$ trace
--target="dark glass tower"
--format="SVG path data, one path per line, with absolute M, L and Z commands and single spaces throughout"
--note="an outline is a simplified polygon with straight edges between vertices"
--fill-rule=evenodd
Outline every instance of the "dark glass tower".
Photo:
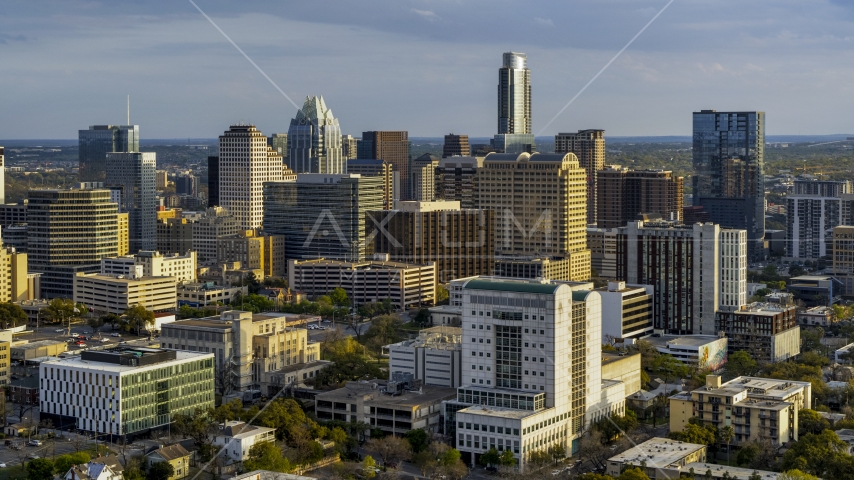
M 79 181 L 84 182 L 104 182 L 106 175 L 106 154 L 113 152 L 139 152 L 139 127 L 135 125 L 118 126 L 114 125 L 95 125 L 86 130 L 79 130 L 78 138 L 79 144 Z
M 762 257 L 765 228 L 764 207 L 764 135 L 765 131 L 764 112 L 717 112 L 712 109 L 693 113 L 693 205 L 702 207 L 708 214 L 711 221 L 725 227 L 747 230 L 749 259 L 754 262 Z

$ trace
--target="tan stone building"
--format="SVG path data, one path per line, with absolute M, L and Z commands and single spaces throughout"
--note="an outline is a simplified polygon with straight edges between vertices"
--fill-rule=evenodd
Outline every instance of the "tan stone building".
M 129 213 L 125 212 L 126 213 L 117 213 L 117 234 L 118 238 L 117 251 L 117 255 L 123 255 L 128 254 L 130 250 L 129 237 Z
M 12 332 L 8 330 L 0 330 L 0 386 L 8 385 L 11 380 L 10 363 L 10 351 L 13 338 Z
M 432 202 L 435 198 L 435 171 L 440 159 L 436 156 L 429 153 L 426 153 L 411 161 L 410 178 L 410 200 Z
M 28 255 L 25 253 L 16 253 L 15 248 L 0 247 L 0 302 L 13 302 L 26 300 L 30 300 L 34 297 L 29 288 L 30 283 L 28 279 Z
M 74 277 L 73 292 L 73 298 L 75 302 L 80 302 L 90 307 L 96 312 L 122 314 L 127 308 L 139 305 L 143 306 L 148 310 L 156 312 L 161 311 L 174 310 L 177 305 L 176 278 L 171 276 L 147 277 L 140 275 L 108 275 L 79 273 Z M 139 265 L 136 267 L 140 273 L 143 267 Z
M 662 219 L 670 221 L 681 221 L 683 204 L 683 177 L 675 176 L 672 171 L 656 170 L 632 170 L 616 165 L 611 165 L 598 171 L 596 179 L 597 187 L 597 227 L 606 229 L 624 227 L 628 221 L 637 220 L 639 214 L 659 214 Z
M 244 230 L 234 236 L 217 239 L 217 264 L 240 262 L 242 270 L 262 270 L 265 276 L 283 277 L 286 273 L 287 264 L 285 258 L 285 238 L 281 235 L 260 234 L 253 230 Z
M 42 340 L 31 342 L 16 342 L 11 347 L 11 358 L 16 361 L 29 360 L 42 357 L 56 357 L 60 354 L 67 351 L 68 344 L 64 341 L 48 340 Z
M 641 354 L 623 355 L 615 353 L 602 351 L 602 363 L 601 374 L 602 378 L 621 381 L 625 384 L 625 395 L 627 397 L 641 390 Z
M 605 167 L 605 147 L 604 130 L 590 129 L 581 130 L 576 133 L 560 133 L 555 136 L 555 152 L 559 154 L 572 153 L 577 157 L 581 168 L 585 170 L 587 183 L 587 224 L 593 224 L 597 222 L 597 197 L 598 173 Z

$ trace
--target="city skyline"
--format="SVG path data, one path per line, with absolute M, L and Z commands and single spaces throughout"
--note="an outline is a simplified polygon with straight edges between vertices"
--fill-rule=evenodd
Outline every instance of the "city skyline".
M 344 134 L 375 130 L 407 130 L 414 136 L 441 136 L 451 131 L 481 137 L 495 134 L 494 74 L 497 56 L 506 51 L 525 52 L 532 72 L 534 131 L 538 136 L 595 127 L 616 135 L 690 135 L 690 112 L 705 109 L 766 111 L 769 115 L 768 135 L 854 132 L 848 113 L 853 105 L 848 90 L 851 7 L 835 0 L 802 6 L 796 2 L 736 9 L 715 5 L 674 2 L 546 131 L 539 131 L 667 2 L 650 2 L 601 5 L 511 4 L 494 11 L 481 4 L 380 3 L 364 7 L 346 6 L 320 14 L 316 5 L 276 6 L 262 2 L 251 5 L 197 3 L 292 100 L 322 94 L 339 116 Z M 48 18 L 29 5 L 19 4 L 0 21 L 0 46 L 5 58 L 3 75 L 9 94 L 0 99 L 0 108 L 17 113 L 0 121 L 2 138 L 73 138 L 77 130 L 93 124 L 126 124 L 126 94 L 131 94 L 131 123 L 143 126 L 146 138 L 211 137 L 241 117 L 265 132 L 284 132 L 297 110 L 189 4 L 101 5 L 70 1 L 57 4 Z M 520 26 L 496 41 L 485 40 L 464 25 L 483 18 L 489 22 L 514 21 Z

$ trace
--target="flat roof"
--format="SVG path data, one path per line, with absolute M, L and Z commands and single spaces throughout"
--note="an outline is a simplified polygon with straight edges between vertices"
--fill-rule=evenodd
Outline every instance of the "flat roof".
M 631 359 L 634 357 L 642 355 L 640 353 L 636 353 L 628 354 L 621 355 L 617 353 L 603 351 L 601 364 L 603 365 L 614 362 L 619 361 Z
M 320 366 L 324 366 L 334 363 L 327 360 L 317 360 L 310 362 L 297 364 L 286 366 L 276 371 L 279 372 L 288 373 L 306 369 L 314 368 Z
M 11 348 L 13 349 L 30 350 L 53 345 L 65 344 L 67 343 L 63 341 L 53 340 L 40 340 L 14 346 Z
M 327 398 L 331 399 L 338 398 L 343 398 L 354 395 L 373 395 L 373 399 L 365 400 L 365 404 L 386 407 L 402 407 L 411 408 L 421 405 L 438 402 L 443 400 L 456 398 L 456 388 L 429 386 L 422 386 L 420 391 L 405 391 L 399 395 L 391 395 L 383 392 L 387 384 L 388 380 L 372 380 L 370 381 L 348 381 L 345 387 L 334 390 L 318 393 L 316 398 L 321 399 Z
M 544 410 L 533 411 L 529 410 L 517 409 L 503 407 L 479 405 L 476 405 L 460 410 L 456 413 L 466 413 L 478 415 L 514 419 L 520 420 L 529 416 L 541 414 Z
M 698 451 L 705 449 L 705 445 L 694 444 L 665 438 L 656 437 L 646 441 L 615 456 L 608 459 L 609 462 L 628 463 L 639 465 L 643 463 L 648 467 L 659 468 L 663 468 L 676 463 L 687 456 Z
M 522 280 L 497 280 L 473 279 L 465 283 L 464 289 L 469 290 L 478 290 L 501 291 L 524 293 L 554 294 L 560 284 L 536 282 L 534 281 L 527 282 Z
M 730 478 L 751 478 L 751 475 L 758 474 L 762 480 L 777 480 L 782 473 L 744 468 L 701 462 L 692 462 L 680 468 L 684 472 L 690 472 L 692 467 L 697 477 L 703 476 L 708 471 L 712 471 L 712 477 L 717 478 L 723 477 L 725 473 L 729 473 Z
M 662 335 L 658 337 L 651 336 L 644 339 L 648 341 L 657 347 L 664 347 L 668 345 L 675 345 L 699 347 L 720 339 L 721 337 L 710 335 L 688 335 L 684 336 L 672 335 Z
M 47 362 L 43 362 L 41 365 L 47 367 L 53 366 L 62 367 L 66 367 L 115 373 L 125 373 L 163 366 L 187 361 L 214 357 L 214 353 L 195 352 L 176 350 L 176 360 L 170 360 L 149 365 L 139 366 L 131 366 L 109 363 L 90 361 L 84 360 L 78 356 L 62 358 Z

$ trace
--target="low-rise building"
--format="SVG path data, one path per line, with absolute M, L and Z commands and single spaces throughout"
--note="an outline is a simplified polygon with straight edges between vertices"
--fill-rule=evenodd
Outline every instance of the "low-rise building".
M 801 325 L 810 326 L 817 326 L 828 327 L 832 325 L 835 319 L 832 310 L 826 306 L 817 306 L 798 312 L 797 317 L 797 323 Z
M 397 309 L 433 304 L 435 300 L 437 275 L 435 262 L 424 265 L 407 264 L 380 260 L 359 262 L 349 262 L 319 258 L 306 260 L 288 260 L 288 278 L 290 287 L 305 293 L 310 297 L 324 295 L 338 287 L 343 288 L 353 303 L 358 305 L 390 299 L 393 306 Z
M 747 305 L 743 305 L 736 311 L 720 311 L 715 314 L 715 323 L 719 332 L 723 332 L 727 336 L 729 353 L 746 351 L 760 363 L 775 363 L 790 359 L 801 353 L 801 327 L 797 326 L 798 307 L 790 305 L 757 302 Z
M 109 466 L 102 463 L 97 463 L 93 460 L 85 464 L 73 465 L 63 476 L 63 480 L 122 480 L 123 476 L 121 472 L 116 472 Z
M 230 421 L 221 425 L 212 442 L 215 447 L 225 447 L 223 450 L 227 458 L 232 462 L 241 462 L 248 459 L 250 450 L 253 445 L 275 441 L 275 429 L 266 427 L 251 425 L 241 421 Z
M 625 386 L 625 395 L 628 397 L 641 390 L 641 353 L 629 354 L 629 355 L 602 351 L 602 365 L 601 374 L 602 378 L 614 380 L 623 382 Z
M 67 351 L 68 342 L 53 340 L 41 340 L 31 342 L 17 343 L 11 347 L 11 356 L 12 360 L 19 361 L 30 360 L 42 357 L 57 357 L 62 353 Z
M 389 360 L 389 373 L 407 373 L 413 376 L 414 380 L 420 381 L 427 385 L 455 388 L 460 386 L 462 379 L 461 367 L 462 335 L 461 328 L 448 326 L 437 326 L 421 330 L 417 338 L 413 340 L 407 340 L 393 344 L 387 345 L 382 349 L 388 352 Z
M 707 375 L 706 385 L 691 392 L 683 392 L 670 397 L 670 432 L 682 431 L 690 419 L 694 417 L 718 427 L 731 424 L 735 430 L 734 445 L 755 440 L 767 440 L 777 447 L 787 442 L 798 440 L 798 410 L 811 407 L 812 397 L 810 382 L 802 382 L 752 377 L 738 377 L 723 384 L 719 375 Z
M 790 292 L 794 294 L 795 298 L 802 301 L 806 307 L 823 306 L 831 306 L 844 292 L 844 286 L 842 282 L 832 276 L 807 275 L 790 278 L 787 288 Z
M 457 306 L 443 305 L 432 307 L 429 308 L 431 320 L 431 324 L 435 326 L 444 325 L 458 327 L 461 325 L 461 308 Z
M 671 478 L 668 471 L 695 462 L 706 462 L 707 446 L 679 441 L 666 438 L 654 437 L 619 454 L 607 460 L 605 474 L 615 477 L 620 476 L 623 470 L 629 467 L 636 467 L 642 470 L 652 480 L 667 479 Z
M 674 468 L 666 468 L 661 470 L 668 476 L 658 478 L 674 479 L 677 478 L 682 478 L 686 475 L 692 480 L 720 480 L 743 479 L 758 478 L 753 476 L 756 475 L 763 480 L 777 480 L 784 474 L 779 472 L 752 469 L 702 462 L 692 462 L 684 465 L 679 465 Z
M 628 285 L 624 282 L 609 282 L 607 287 L 596 289 L 602 299 L 602 328 L 603 342 L 607 343 L 612 339 L 637 339 L 646 337 L 653 334 L 653 287 L 648 285 Z
M 238 293 L 244 294 L 248 294 L 248 287 L 228 287 L 216 284 L 212 282 L 206 282 L 204 283 L 184 283 L 176 287 L 177 303 L 179 307 L 185 305 L 196 308 L 212 305 L 223 304 L 228 305 Z
M 164 462 L 169 463 L 173 468 L 173 474 L 166 480 L 177 480 L 185 477 L 189 475 L 190 461 L 191 454 L 179 443 L 171 445 L 165 446 L 146 454 L 146 462 L 149 467 L 154 464 Z
M 14 380 L 9 383 L 9 400 L 13 403 L 21 405 L 39 405 L 39 379 L 37 375 L 33 375 Z
M 57 428 L 74 427 L 83 431 L 129 439 L 169 426 L 175 414 L 190 414 L 197 410 L 214 406 L 214 356 L 210 354 L 142 347 L 121 347 L 102 351 L 84 351 L 79 355 L 40 363 L 40 420 L 50 419 Z
M 442 387 L 424 386 L 417 390 L 399 390 L 385 380 L 371 380 L 369 381 L 349 381 L 344 388 L 320 393 L 315 397 L 315 410 L 319 420 L 340 420 L 346 422 L 363 422 L 373 429 L 379 429 L 387 434 L 402 435 L 411 430 L 418 429 L 438 433 L 443 400 L 456 398 L 456 389 Z
M 0 330 L 0 386 L 7 385 L 11 379 L 10 364 L 10 351 L 13 338 L 13 333 L 9 330 Z
M 25 301 L 14 302 L 21 307 L 27 315 L 29 323 L 36 324 L 40 324 L 40 322 L 47 318 L 42 316 L 42 312 L 49 304 L 49 300 L 23 300 Z
M 716 370 L 726 364 L 728 349 L 728 341 L 726 337 L 705 335 L 672 336 L 664 335 L 659 337 L 651 337 L 647 338 L 657 349 L 661 353 L 670 355 L 684 363 L 696 366 L 701 369 Z
M 151 311 L 161 311 L 174 310 L 177 304 L 176 281 L 175 277 L 168 276 L 154 277 L 147 277 L 139 275 L 109 275 L 78 273 L 74 276 L 73 295 L 73 300 L 92 308 L 95 312 L 121 314 L 128 308 L 140 305 Z M 142 266 L 136 265 L 137 272 L 142 271 Z
M 299 475 L 263 470 L 255 470 L 250 472 L 240 474 L 233 477 L 229 480 L 317 480 L 313 477 L 308 477 Z
M 333 362 L 326 360 L 316 360 L 284 366 L 277 370 L 263 371 L 259 373 L 260 379 L 258 386 L 261 392 L 271 398 L 277 394 L 283 389 L 287 391 L 297 388 L 312 388 L 314 380 L 322 370 L 332 364 Z
M 195 251 L 187 251 L 184 255 L 174 254 L 165 256 L 157 251 L 141 251 L 134 255 L 127 255 L 115 257 L 106 257 L 101 259 L 101 275 L 122 275 L 127 276 L 136 275 L 136 265 L 143 266 L 142 275 L 146 277 L 154 277 L 169 276 L 174 277 L 178 283 L 191 282 L 195 281 L 197 273 L 197 256 Z

